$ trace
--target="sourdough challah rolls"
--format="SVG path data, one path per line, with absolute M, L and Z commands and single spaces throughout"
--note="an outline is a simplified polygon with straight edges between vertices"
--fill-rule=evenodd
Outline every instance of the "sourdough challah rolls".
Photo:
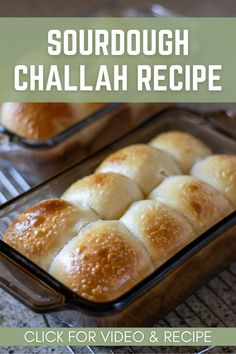
M 205 157 L 212 153 L 210 149 L 200 140 L 193 136 L 187 133 L 179 131 L 168 131 L 170 132 L 165 132 L 159 135 L 150 142 L 149 144 L 154 147 L 162 150 L 170 154 L 177 162 L 180 168 L 184 174 L 188 174 L 192 166 L 196 161 Z
M 62 197 L 64 199 L 75 205 L 82 203 L 89 206 L 93 210 L 103 219 L 118 219 L 125 211 L 132 202 L 138 200 L 143 199 L 143 195 L 137 184 L 132 180 L 127 177 L 120 174 L 109 172 L 111 173 L 99 173 L 88 176 L 79 180 L 66 190 Z
M 113 153 L 104 160 L 94 173 L 75 182 L 66 190 L 60 199 L 45 200 L 22 213 L 7 229 L 3 240 L 47 271 L 61 282 L 86 299 L 98 302 L 105 302 L 115 299 L 127 291 L 198 236 L 233 211 L 236 206 L 236 156 L 218 155 L 206 157 L 211 152 L 201 141 L 185 133 L 174 131 L 162 134 L 151 142 L 155 147 L 145 144 L 131 145 Z M 182 175 L 179 166 L 187 172 L 195 161 L 192 172 L 195 177 Z
M 51 274 L 78 294 L 87 299 L 98 302 L 102 302 L 112 300 L 118 297 L 127 291 L 154 270 L 153 266 L 149 256 L 140 242 L 134 238 L 122 223 L 118 221 L 97 221 L 89 225 L 82 230 L 79 235 L 71 240 L 53 260 L 50 270 Z
M 56 135 L 83 119 L 88 115 L 97 110 L 105 104 L 101 103 L 82 103 L 78 104 L 68 103 L 25 103 L 21 102 L 17 103 L 13 102 L 3 103 L 1 107 L 0 121 L 2 125 L 10 131 L 28 139 L 38 140 L 42 139 L 46 139 Z
M 225 155 L 213 155 L 208 157 L 203 160 L 196 163 L 191 170 L 191 174 L 209 184 L 225 196 L 232 204 L 236 209 L 236 156 L 230 155 Z
M 149 198 L 156 200 L 171 207 L 172 207 L 182 214 L 193 226 L 198 235 L 202 233 L 208 229 L 233 211 L 233 208 L 224 196 L 218 192 L 208 184 L 190 176 L 172 176 L 167 178 L 155 189 L 150 193 Z
M 113 172 L 122 174 L 134 180 L 140 187 L 145 195 L 146 195 L 153 189 L 166 177 L 170 175 L 175 175 L 182 174 L 176 163 L 169 155 L 162 151 L 144 144 L 138 144 L 136 145 L 131 145 L 113 153 L 105 159 L 97 169 L 96 172 Z
M 121 220 L 131 232 L 133 234 L 142 242 L 149 253 L 155 266 L 158 267 L 196 237 L 192 227 L 184 217 L 173 209 L 165 205 L 153 200 L 145 200 L 133 203 L 121 219 Z
M 55 256 L 70 239 L 77 235 L 80 230 L 86 225 L 91 222 L 97 220 L 96 216 L 91 210 L 80 207 L 75 207 L 66 201 L 59 199 L 51 199 L 40 202 L 24 212 L 9 226 L 4 235 L 4 241 L 28 258 L 46 270 L 47 270 L 52 260 Z

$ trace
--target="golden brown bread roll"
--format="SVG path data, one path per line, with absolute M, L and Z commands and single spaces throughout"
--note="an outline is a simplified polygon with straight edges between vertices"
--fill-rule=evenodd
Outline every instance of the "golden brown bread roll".
M 95 111 L 104 105 L 103 103 L 82 103 L 78 104 L 68 103 L 21 103 L 23 102 L 15 103 L 10 102 L 8 103 L 3 103 L 1 109 L 1 116 L 0 120 L 2 125 L 10 131 L 15 133 L 25 138 L 36 140 L 45 139 L 49 138 L 58 134 L 74 124 L 85 118 L 86 116 Z
M 49 199 L 36 204 L 32 207 L 24 212 L 9 226 L 4 235 L 4 241 L 38 265 L 47 270 L 52 260 L 65 244 L 73 237 L 77 235 L 82 228 L 89 223 L 97 219 L 96 215 L 91 210 L 82 208 L 75 207 L 69 203 L 60 199 Z
M 149 196 L 150 199 L 154 199 L 175 209 L 183 215 L 193 226 L 198 235 L 202 233 L 233 211 L 233 208 L 224 196 L 218 192 L 213 188 L 204 182 L 190 176 L 172 176 L 165 179 L 157 188 L 153 190 Z
M 166 176 L 182 174 L 176 163 L 169 155 L 162 151 L 144 144 L 138 144 L 126 147 L 113 153 L 105 159 L 97 169 L 96 172 L 115 172 L 126 176 L 134 180 L 140 187 L 145 195 L 146 195 L 162 181 Z
M 120 174 L 109 172 L 111 173 L 99 173 L 88 176 L 79 180 L 66 190 L 62 197 L 64 199 L 76 205 L 81 203 L 87 205 L 99 215 L 102 219 L 118 219 L 125 211 L 132 202 L 138 200 L 143 199 L 143 195 L 137 184 L 132 180 L 127 177 Z
M 169 131 L 159 135 L 150 142 L 149 144 L 154 147 L 162 150 L 167 152 L 174 158 L 175 158 L 180 168 L 184 174 L 188 174 L 192 166 L 196 161 L 205 157 L 212 153 L 210 149 L 199 139 L 187 133 L 179 131 Z
M 209 184 L 223 194 L 232 204 L 236 208 L 236 155 L 225 155 L 213 155 L 208 157 L 203 160 L 196 163 L 191 170 L 191 174 L 196 177 L 204 181 Z
M 143 201 L 134 202 L 121 219 L 121 220 L 131 232 L 133 234 L 142 242 L 149 253 L 155 266 L 158 267 L 179 251 L 182 248 L 193 240 L 196 236 L 191 225 L 189 223 L 183 216 L 170 207 L 153 200 L 147 200 Z
M 98 302 L 103 302 L 115 299 L 127 291 L 146 276 L 153 271 L 153 266 L 151 260 L 146 251 L 140 242 L 134 238 L 122 223 L 118 221 L 97 221 L 89 225 L 82 230 L 79 235 L 71 240 L 54 259 L 49 271 L 56 278 L 78 294 L 87 299 Z

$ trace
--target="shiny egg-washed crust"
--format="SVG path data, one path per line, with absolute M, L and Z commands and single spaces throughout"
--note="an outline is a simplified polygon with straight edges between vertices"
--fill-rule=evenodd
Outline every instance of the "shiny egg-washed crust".
M 169 131 L 159 135 L 150 142 L 149 144 L 154 147 L 165 151 L 171 155 L 177 162 L 180 168 L 184 174 L 188 174 L 192 166 L 196 161 L 205 157 L 212 153 L 210 149 L 199 139 L 187 133 L 179 131 Z
M 236 210 L 236 156 L 230 155 L 226 155 L 222 154 L 220 155 L 213 155 L 208 157 L 203 160 L 196 163 L 191 170 L 191 174 L 209 184 L 216 189 L 221 193 L 231 202 Z
M 38 265 L 47 270 L 53 258 L 71 238 L 77 235 L 82 228 L 89 223 L 97 219 L 96 215 L 91 210 L 75 207 L 66 201 L 59 199 L 51 199 L 40 202 L 24 212 L 9 226 L 4 235 L 4 241 Z
M 105 159 L 97 169 L 96 172 L 113 172 L 122 174 L 134 180 L 140 187 L 145 195 L 146 195 L 157 186 L 158 186 L 163 179 L 168 176 L 182 174 L 176 163 L 169 154 L 144 144 L 138 144 L 136 145 L 131 145 L 113 153 Z
M 150 193 L 149 198 L 159 201 L 162 203 L 174 208 L 186 218 L 193 226 L 198 235 L 202 233 L 208 229 L 233 211 L 233 207 L 223 195 L 206 183 L 190 176 L 172 176 L 165 179 L 160 186 L 155 189 Z
M 143 195 L 137 184 L 132 180 L 120 174 L 109 172 L 111 173 L 99 173 L 88 176 L 79 180 L 70 187 L 66 191 L 61 197 L 75 205 L 83 203 L 93 209 L 102 219 L 118 219 L 125 211 L 133 201 L 143 199 Z
M 126 292 L 146 276 L 154 270 L 150 257 L 140 242 L 134 238 L 122 223 L 118 221 L 97 221 L 87 226 L 80 232 L 79 236 L 71 240 L 55 258 L 51 265 L 50 272 L 53 276 L 70 288 L 75 292 L 85 298 L 97 302 L 105 302 L 116 298 Z
M 61 103 L 14 103 L 11 102 L 7 103 L 2 103 L 0 119 L 2 125 L 10 131 L 28 139 L 38 140 L 52 137 L 58 134 L 74 124 L 85 118 L 89 114 L 93 112 L 104 104 L 83 103 L 79 104 Z
M 154 264 L 157 268 L 161 265 L 182 248 L 193 240 L 196 236 L 191 225 L 184 217 L 173 209 L 165 205 L 153 200 L 146 200 L 144 201 L 139 201 L 132 204 L 131 206 L 121 219 L 121 220 L 131 232 L 133 234 L 142 242 L 152 258 Z

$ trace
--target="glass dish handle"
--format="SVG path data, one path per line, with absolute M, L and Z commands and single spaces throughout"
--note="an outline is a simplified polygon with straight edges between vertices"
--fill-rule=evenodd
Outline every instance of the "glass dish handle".
M 20 265 L 16 264 L 16 262 L 6 255 L 0 252 L 0 286 L 5 290 L 18 299 L 33 310 L 40 313 L 54 311 L 62 307 L 65 303 L 65 299 L 63 295 L 59 293 L 55 290 L 50 287 L 44 282 L 40 280 L 33 275 Z

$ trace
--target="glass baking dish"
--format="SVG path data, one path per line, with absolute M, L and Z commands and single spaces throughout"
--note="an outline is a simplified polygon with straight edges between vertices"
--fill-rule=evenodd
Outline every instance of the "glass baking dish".
M 58 134 L 45 140 L 29 140 L 9 131 L 0 124 L 0 165 L 1 169 L 6 169 L 10 166 L 15 168 L 31 187 L 36 185 L 64 170 L 71 165 L 79 161 L 123 135 L 138 124 L 146 119 L 166 105 L 162 104 L 132 104 L 112 103 L 106 105 L 77 123 Z
M 0 241 L 0 281 L 3 288 L 36 312 L 47 313 L 52 312 L 65 323 L 75 326 L 144 326 L 149 325 L 161 318 L 166 312 L 173 308 L 217 272 L 236 258 L 236 211 L 223 220 L 196 239 L 132 289 L 114 301 L 98 304 L 84 299 L 74 293 L 2 241 Z M 147 142 L 159 133 L 167 130 L 176 129 L 189 132 L 207 142 L 214 152 L 236 153 L 236 141 L 219 128 L 211 117 L 182 109 L 170 108 L 157 114 L 125 136 L 88 158 L 70 168 L 66 171 L 10 202 L 0 208 L 0 234 L 2 235 L 9 224 L 21 212 L 42 199 L 60 196 L 66 188 L 79 178 L 91 173 L 104 158 L 113 151 L 130 144 Z

